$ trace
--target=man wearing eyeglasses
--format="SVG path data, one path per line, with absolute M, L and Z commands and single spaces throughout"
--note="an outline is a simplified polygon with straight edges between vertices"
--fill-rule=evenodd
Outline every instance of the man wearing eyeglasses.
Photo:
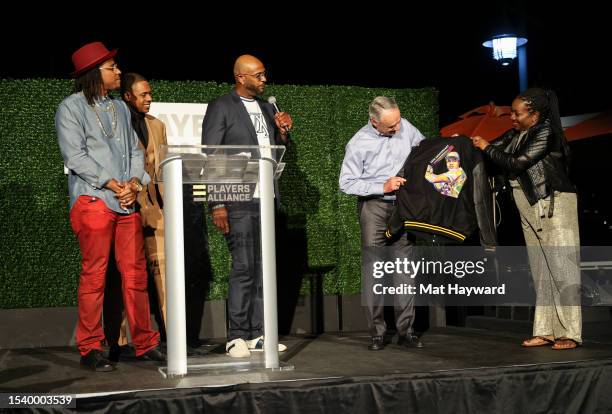
M 160 334 L 152 329 L 150 320 L 144 245 L 140 215 L 134 207 L 138 191 L 151 180 L 144 168 L 144 158 L 130 121 L 130 114 L 125 104 L 108 96 L 109 91 L 119 88 L 121 72 L 114 60 L 117 50 L 110 51 L 100 42 L 93 42 L 78 49 L 72 56 L 76 92 L 62 101 L 56 113 L 55 122 L 59 145 L 65 164 L 69 170 L 70 216 L 71 225 L 79 243 L 82 259 L 82 268 L 79 279 L 78 296 L 78 324 L 76 330 L 76 341 L 81 357 L 80 363 L 83 367 L 96 371 L 111 371 L 115 368 L 102 354 L 103 331 L 101 321 L 106 273 L 111 249 L 113 249 L 123 282 L 123 295 L 136 356 L 163 362 L 165 357 L 158 348 Z
M 261 264 L 261 253 L 259 249 L 259 207 L 258 202 L 241 203 L 209 204 L 214 225 L 225 235 L 232 258 L 232 268 L 229 278 L 228 307 L 229 317 L 229 329 L 226 347 L 227 354 L 233 357 L 249 357 L 252 351 L 263 351 L 263 316 Z M 294 125 L 290 115 L 284 112 L 275 112 L 273 105 L 259 98 L 264 92 L 267 81 L 266 69 L 259 59 L 250 55 L 242 55 L 235 60 L 234 71 L 235 87 L 232 92 L 217 99 L 209 104 L 202 125 L 202 145 L 282 145 L 288 142 L 288 133 Z M 286 350 L 286 346 L 279 344 L 279 351 Z
M 359 130 L 347 144 L 339 179 L 340 190 L 347 194 L 358 196 L 358 208 L 361 231 L 361 237 L 364 296 L 367 300 L 366 312 L 372 341 L 368 348 L 374 351 L 385 349 L 386 324 L 384 318 L 384 301 L 382 295 L 373 296 L 367 287 L 372 281 L 371 262 L 366 258 L 389 252 L 385 235 L 387 223 L 393 212 L 395 201 L 395 192 L 406 183 L 406 179 L 398 175 L 413 147 L 418 145 L 424 137 L 418 129 L 401 116 L 397 103 L 391 98 L 379 96 L 370 103 L 369 110 L 370 122 Z M 396 326 L 400 344 L 407 347 L 423 347 L 419 338 L 413 335 L 412 325 L 414 320 L 414 295 L 394 295 Z M 404 237 L 394 241 L 393 252 L 407 258 L 410 253 L 410 242 Z

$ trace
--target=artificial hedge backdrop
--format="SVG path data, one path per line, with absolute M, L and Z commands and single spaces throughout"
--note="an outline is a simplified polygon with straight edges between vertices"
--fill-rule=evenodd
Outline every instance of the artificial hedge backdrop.
M 277 251 L 279 289 L 292 289 L 303 293 L 309 290 L 308 282 L 315 279 L 304 275 L 319 274 L 325 294 L 357 293 L 360 289 L 360 238 L 356 210 L 356 198 L 342 194 L 338 188 L 338 177 L 346 143 L 367 121 L 367 105 L 377 95 L 395 96 L 404 115 L 428 137 L 438 134 L 437 93 L 434 89 L 378 89 L 361 87 L 268 85 L 265 95 L 275 95 L 283 110 L 289 112 L 294 120 L 293 141 L 284 158 L 287 164 L 280 182 L 282 210 L 278 220 Z M 54 128 L 54 113 L 60 101 L 72 92 L 71 80 L 35 79 L 31 80 L 1 80 L 0 85 L 0 226 L 1 230 L 0 277 L 0 308 L 76 306 L 76 293 L 80 264 L 79 249 L 69 224 L 67 185 Z M 233 85 L 191 81 L 151 81 L 155 100 L 167 102 L 208 102 L 231 90 Z M 208 228 L 213 279 L 208 296 L 211 300 L 226 296 L 229 258 L 225 242 L 209 221 Z

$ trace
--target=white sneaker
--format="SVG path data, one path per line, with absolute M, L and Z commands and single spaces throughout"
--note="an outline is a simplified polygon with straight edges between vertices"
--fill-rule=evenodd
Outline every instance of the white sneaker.
M 250 340 L 246 341 L 248 345 L 248 349 L 253 352 L 263 352 L 264 350 L 264 336 L 260 336 L 260 337 Z M 287 346 L 283 344 L 279 343 L 278 346 L 278 350 L 279 352 L 283 352 L 287 350 Z
M 227 342 L 226 347 L 226 354 L 232 357 L 237 358 L 241 358 L 250 357 L 250 353 L 249 349 L 245 340 L 241 338 L 238 338 L 231 341 Z

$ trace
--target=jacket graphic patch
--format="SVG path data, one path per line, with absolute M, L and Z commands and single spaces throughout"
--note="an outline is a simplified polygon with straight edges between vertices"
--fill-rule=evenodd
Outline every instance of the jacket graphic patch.
M 433 185 L 436 190 L 442 195 L 452 197 L 457 199 L 467 179 L 467 175 L 460 165 L 460 156 L 454 149 L 453 145 L 447 145 L 430 161 L 426 169 L 425 175 L 425 179 Z M 447 171 L 438 174 L 434 173 L 436 167 L 444 158 L 446 162 Z

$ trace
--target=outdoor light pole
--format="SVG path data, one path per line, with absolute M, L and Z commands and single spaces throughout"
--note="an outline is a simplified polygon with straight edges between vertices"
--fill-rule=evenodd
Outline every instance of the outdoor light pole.
M 502 34 L 500 35 L 493 36 L 491 40 L 486 41 L 481 45 L 492 49 L 492 55 L 494 59 L 499 61 L 504 66 L 509 65 L 514 58 L 518 57 L 519 85 L 519 92 L 522 92 L 526 90 L 528 86 L 527 75 L 527 58 L 526 47 L 527 39 L 513 34 Z
M 519 83 L 519 92 L 521 93 L 525 91 L 528 87 L 527 72 L 527 58 L 526 45 L 524 44 L 518 47 L 518 59 Z

